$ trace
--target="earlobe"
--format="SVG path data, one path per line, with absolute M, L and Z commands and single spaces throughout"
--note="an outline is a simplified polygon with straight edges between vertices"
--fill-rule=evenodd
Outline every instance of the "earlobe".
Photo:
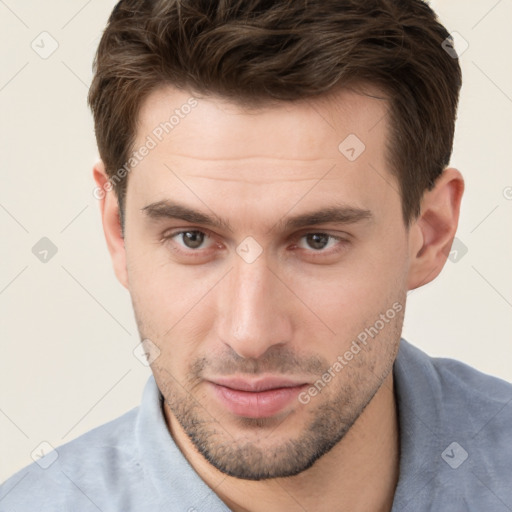
M 107 174 L 103 162 L 99 161 L 93 168 L 93 174 L 97 187 L 95 190 L 95 197 L 97 197 L 100 204 L 100 209 L 104 234 L 109 252 L 111 257 L 115 273 L 118 279 L 123 286 L 128 288 L 128 280 L 126 264 L 126 253 L 124 240 L 120 222 L 118 200 Z
M 414 289 L 430 282 L 438 276 L 445 264 L 457 229 L 461 202 L 464 189 L 464 183 L 461 173 L 453 168 L 446 168 L 438 179 L 433 189 L 425 193 L 422 201 L 420 214 L 410 227 L 409 245 L 410 249 L 410 264 L 408 280 L 408 290 Z

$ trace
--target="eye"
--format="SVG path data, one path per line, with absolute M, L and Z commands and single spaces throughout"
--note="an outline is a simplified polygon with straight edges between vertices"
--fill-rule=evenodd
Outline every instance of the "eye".
M 205 233 L 201 231 L 197 230 L 188 230 L 186 231 L 182 231 L 172 234 L 168 238 L 172 240 L 176 240 L 181 246 L 187 249 L 194 250 L 205 248 L 203 245 L 205 241 L 211 241 L 210 237 Z
M 309 233 L 301 237 L 297 247 L 308 249 L 312 249 L 317 252 L 325 249 L 329 249 L 337 244 L 335 243 L 342 241 L 339 237 L 320 232 L 318 233 Z M 304 242 L 308 246 L 304 247 Z

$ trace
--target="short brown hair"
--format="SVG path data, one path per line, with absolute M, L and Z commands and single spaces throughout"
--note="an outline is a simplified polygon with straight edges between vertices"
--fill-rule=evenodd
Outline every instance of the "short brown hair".
M 432 186 L 449 162 L 452 149 L 456 112 L 461 81 L 461 70 L 456 55 L 445 50 L 452 40 L 429 6 L 420 0 L 121 0 L 112 12 L 98 48 L 94 63 L 94 76 L 88 98 L 93 114 L 99 152 L 110 178 L 127 162 L 135 140 L 138 114 L 142 103 L 153 90 L 166 84 L 191 91 L 197 95 L 218 95 L 241 105 L 279 101 L 291 101 L 325 95 L 336 89 L 359 83 L 375 84 L 388 95 L 390 128 L 387 153 L 388 162 L 399 183 L 404 219 L 407 223 L 419 213 L 422 194 Z M 120 206 L 122 224 L 127 178 L 113 183 Z

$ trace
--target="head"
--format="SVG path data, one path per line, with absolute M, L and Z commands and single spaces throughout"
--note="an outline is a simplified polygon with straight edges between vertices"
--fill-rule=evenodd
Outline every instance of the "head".
M 407 291 L 433 280 L 443 268 L 456 229 L 463 184 L 460 173 L 447 167 L 451 153 L 457 102 L 461 81 L 459 64 L 442 47 L 449 35 L 428 6 L 420 0 L 396 1 L 315 0 L 283 1 L 124 0 L 115 7 L 99 46 L 89 100 L 93 112 L 101 161 L 95 169 L 105 233 L 117 277 L 130 292 L 141 337 L 152 352 L 152 370 L 165 400 L 167 416 L 183 430 L 200 453 L 222 472 L 249 480 L 294 475 L 305 470 L 343 438 L 390 375 L 399 344 Z M 248 385 L 275 389 L 255 400 L 238 389 Z

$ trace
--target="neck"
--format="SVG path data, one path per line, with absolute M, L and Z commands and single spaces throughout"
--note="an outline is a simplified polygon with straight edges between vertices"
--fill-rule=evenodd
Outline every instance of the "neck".
M 398 478 L 399 444 L 397 412 L 393 389 L 393 376 L 391 371 L 382 386 L 341 441 L 309 469 L 293 477 L 254 481 L 247 481 L 225 475 L 212 466 L 199 454 L 165 405 L 165 413 L 170 432 L 184 455 L 199 475 L 234 512 L 275 512 L 285 510 L 292 512 L 346 510 L 356 512 L 370 510 L 381 512 L 390 511 Z

